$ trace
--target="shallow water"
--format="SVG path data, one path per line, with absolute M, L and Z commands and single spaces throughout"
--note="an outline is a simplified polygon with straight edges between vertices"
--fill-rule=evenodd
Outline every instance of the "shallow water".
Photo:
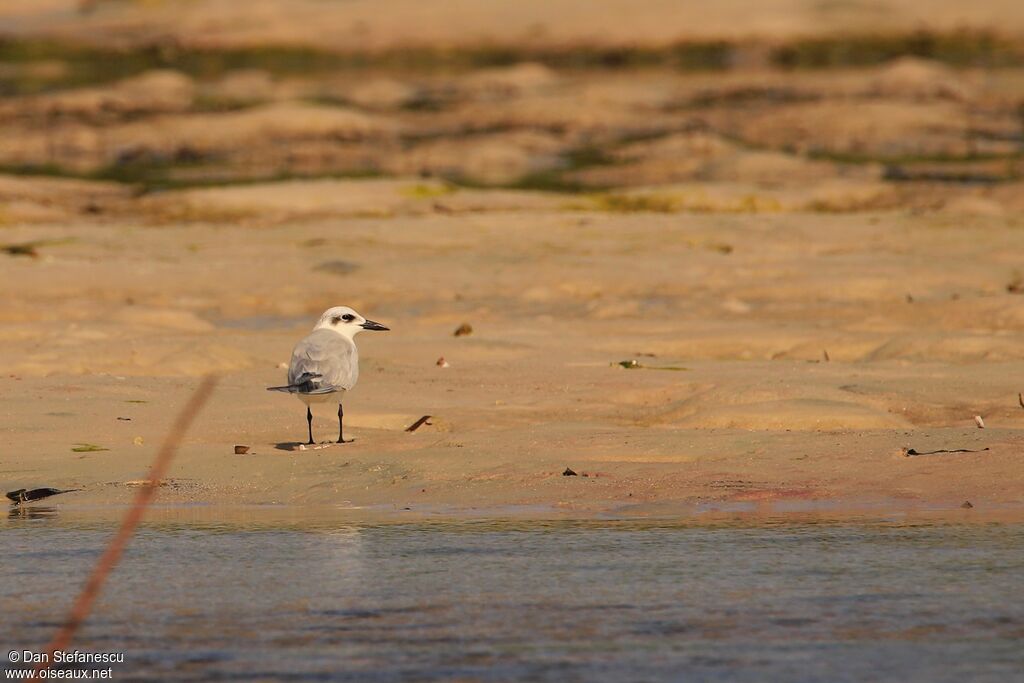
M 312 519 L 236 514 L 226 523 L 210 515 L 156 515 L 140 529 L 74 646 L 84 651 L 125 651 L 125 663 L 113 665 L 113 680 L 572 681 L 1009 681 L 1024 677 L 1024 524 L 1016 522 L 969 523 L 945 520 L 853 520 L 800 517 L 696 519 L 682 521 L 450 521 L 398 523 L 347 522 L 341 512 Z M 3 649 L 39 649 L 49 639 L 114 528 L 114 519 L 45 513 L 0 522 Z

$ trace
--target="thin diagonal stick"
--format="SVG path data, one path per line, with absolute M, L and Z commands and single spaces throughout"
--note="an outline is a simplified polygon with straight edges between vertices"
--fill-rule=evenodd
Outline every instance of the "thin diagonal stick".
M 217 378 L 209 374 L 194 392 L 188 402 L 182 409 L 166 437 L 151 466 L 147 482 L 140 488 L 131 507 L 123 519 L 119 529 L 97 562 L 87 582 L 78 596 L 64 624 L 47 646 L 46 656 L 35 668 L 36 672 L 48 669 L 56 651 L 63 650 L 68 646 L 77 630 L 87 617 L 108 575 L 117 564 L 123 551 L 153 498 L 183 437 L 210 396 L 217 382 Z

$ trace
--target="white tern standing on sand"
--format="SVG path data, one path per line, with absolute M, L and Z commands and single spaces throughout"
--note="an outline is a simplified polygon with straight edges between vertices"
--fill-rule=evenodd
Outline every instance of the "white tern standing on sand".
M 358 380 L 358 351 L 353 338 L 362 330 L 387 331 L 388 327 L 364 318 L 348 306 L 332 307 L 324 312 L 311 333 L 299 342 L 293 350 L 288 372 L 288 385 L 269 387 L 267 391 L 280 391 L 295 395 L 307 405 L 307 421 L 309 429 L 309 445 L 313 444 L 311 404 L 338 400 L 339 443 L 344 443 L 342 398 L 345 392 L 353 388 Z

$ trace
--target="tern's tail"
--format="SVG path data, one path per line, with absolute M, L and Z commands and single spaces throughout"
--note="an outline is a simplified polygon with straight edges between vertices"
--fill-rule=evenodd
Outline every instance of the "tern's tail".
M 316 389 L 313 385 L 312 381 L 321 377 L 322 375 L 318 373 L 304 373 L 292 384 L 267 388 L 268 391 L 277 391 L 289 393 L 308 393 Z

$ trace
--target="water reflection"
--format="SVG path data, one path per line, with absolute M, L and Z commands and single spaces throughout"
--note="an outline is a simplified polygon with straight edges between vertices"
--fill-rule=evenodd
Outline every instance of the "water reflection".
M 8 517 L 9 520 L 35 519 L 47 519 L 56 517 L 57 513 L 57 508 L 53 507 L 20 504 L 18 505 L 12 505 L 9 510 Z

